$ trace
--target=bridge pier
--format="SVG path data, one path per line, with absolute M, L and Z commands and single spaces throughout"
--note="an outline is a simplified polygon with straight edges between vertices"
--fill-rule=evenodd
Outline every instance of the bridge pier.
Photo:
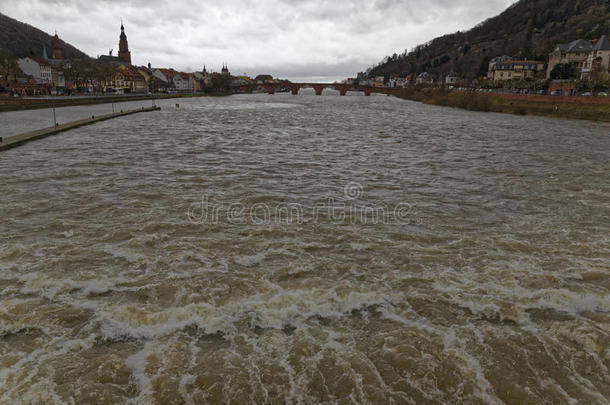
M 341 96 L 345 96 L 349 88 L 349 86 L 346 86 L 342 85 L 340 86 L 336 86 L 335 89 L 339 91 L 340 95 Z
M 296 96 L 299 93 L 300 87 L 299 85 L 290 85 L 289 87 L 291 91 L 291 94 Z
M 326 86 L 320 85 L 312 85 L 315 91 L 315 93 L 317 96 L 321 96 L 324 88 Z
M 271 95 L 275 94 L 275 86 L 271 85 L 266 85 L 264 86 L 267 91 L 269 95 Z

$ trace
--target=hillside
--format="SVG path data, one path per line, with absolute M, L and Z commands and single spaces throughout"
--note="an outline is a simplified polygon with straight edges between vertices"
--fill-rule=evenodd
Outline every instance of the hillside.
M 4 49 L 8 50 L 17 57 L 35 56 L 42 57 L 42 52 L 43 43 L 46 47 L 48 55 L 51 58 L 53 47 L 53 37 L 38 29 L 27 24 L 18 21 L 0 13 L 0 50 Z M 64 42 L 64 56 L 67 58 L 80 58 L 87 57 L 85 54 L 73 46 Z
M 539 59 L 546 60 L 556 43 L 566 43 L 578 38 L 594 40 L 605 34 L 610 34 L 610 2 L 606 0 L 521 0 L 497 16 L 487 20 L 467 32 L 458 32 L 440 37 L 418 47 L 407 53 L 386 57 L 380 64 L 368 70 L 369 76 L 388 75 L 394 73 L 404 75 L 426 71 L 435 75 L 445 74 L 453 70 L 463 77 L 473 78 L 487 70 L 487 62 L 495 56 L 508 55 L 517 58 Z

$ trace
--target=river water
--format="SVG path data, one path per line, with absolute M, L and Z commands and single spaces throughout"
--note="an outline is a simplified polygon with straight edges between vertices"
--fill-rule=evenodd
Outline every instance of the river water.
M 319 98 L 306 91 L 295 97 L 282 93 L 162 101 L 163 110 L 110 120 L 23 145 L 0 153 L 0 403 L 192 404 L 201 403 L 396 403 L 542 404 L 553 403 L 607 404 L 610 398 L 610 125 L 598 123 L 479 113 L 424 105 L 390 97 L 326 94 Z

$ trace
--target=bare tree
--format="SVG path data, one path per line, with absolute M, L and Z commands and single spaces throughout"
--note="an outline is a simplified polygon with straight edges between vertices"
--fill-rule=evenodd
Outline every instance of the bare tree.
M 15 57 L 10 51 L 4 49 L 0 49 L 0 83 L 5 87 L 9 86 L 11 83 L 15 83 L 20 70 Z

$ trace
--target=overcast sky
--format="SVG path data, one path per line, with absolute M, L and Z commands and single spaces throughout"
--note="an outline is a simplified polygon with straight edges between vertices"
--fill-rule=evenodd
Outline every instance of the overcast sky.
M 201 70 L 203 64 L 217 72 L 225 61 L 233 74 L 248 74 L 269 73 L 275 76 L 290 78 L 321 76 L 335 78 L 351 76 L 395 52 L 399 53 L 443 34 L 467 29 L 507 8 L 514 0 L 252 0 L 193 1 L 181 0 L 80 0 L 0 0 L 0 12 L 53 34 L 56 28 L 62 39 L 94 57 L 113 49 L 117 55 L 121 16 L 124 21 L 133 63 L 141 65 L 151 62 L 154 67 L 170 67 L 188 71 Z

